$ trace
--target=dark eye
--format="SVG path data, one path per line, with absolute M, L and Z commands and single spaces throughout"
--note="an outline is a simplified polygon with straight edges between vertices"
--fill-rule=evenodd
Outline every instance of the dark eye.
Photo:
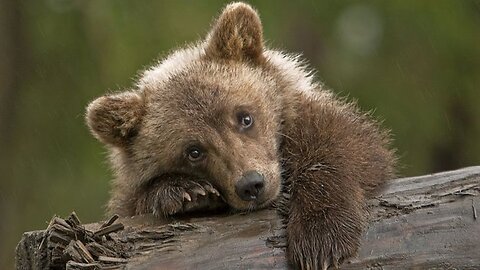
M 238 120 L 240 124 L 243 128 L 249 128 L 253 123 L 253 116 L 247 113 L 242 113 L 238 115 Z
M 191 147 L 189 147 L 186 152 L 187 156 L 190 161 L 195 162 L 199 161 L 204 157 L 204 153 L 203 152 L 199 147 L 193 146 Z

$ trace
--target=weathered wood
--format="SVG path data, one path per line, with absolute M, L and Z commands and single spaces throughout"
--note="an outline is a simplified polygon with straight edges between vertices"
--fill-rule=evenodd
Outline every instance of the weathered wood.
M 342 266 L 342 269 L 432 269 L 480 269 L 480 223 L 477 212 L 480 208 L 480 167 L 468 167 L 460 170 L 418 177 L 396 179 L 391 181 L 379 196 L 370 201 L 372 221 L 364 237 L 358 256 Z M 283 269 L 288 268 L 284 253 L 285 239 L 281 223 L 274 210 L 265 210 L 244 214 L 179 219 L 168 221 L 160 221 L 148 216 L 118 220 L 125 225 L 125 230 L 112 235 L 113 239 L 127 249 L 128 264 L 123 258 L 105 259 L 110 262 L 123 262 L 111 266 L 129 269 Z M 17 247 L 17 269 L 43 269 L 48 266 L 47 249 L 39 247 L 45 232 L 40 231 L 26 233 Z M 100 230 L 102 223 L 85 225 L 93 231 Z M 70 263 L 70 269 L 82 269 L 82 263 Z M 85 269 L 93 265 L 85 264 Z

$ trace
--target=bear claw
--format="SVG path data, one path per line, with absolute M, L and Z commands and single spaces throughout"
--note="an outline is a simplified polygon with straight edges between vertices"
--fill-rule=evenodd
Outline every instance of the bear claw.
M 220 196 L 219 192 L 209 184 L 204 184 L 204 189 L 210 193 L 216 195 L 216 196 Z
M 190 202 L 191 200 L 192 202 L 191 196 L 186 192 L 184 192 L 183 195 L 183 199 Z

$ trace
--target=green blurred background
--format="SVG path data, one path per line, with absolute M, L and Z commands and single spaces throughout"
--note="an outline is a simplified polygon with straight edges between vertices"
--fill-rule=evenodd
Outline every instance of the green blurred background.
M 136 74 L 172 49 L 204 36 L 213 18 L 227 2 L 223 1 L 203 1 L 37 0 L 0 0 L 0 265 L 0 269 L 13 269 L 14 249 L 23 231 L 46 228 L 46 222 L 55 214 L 66 215 L 74 209 L 85 223 L 102 219 L 111 176 L 105 157 L 105 150 L 89 133 L 84 123 L 84 110 L 88 102 L 107 91 L 131 88 Z M 392 129 L 402 162 L 401 174 L 408 176 L 480 164 L 480 1 L 378 1 L 251 1 L 261 13 L 268 44 L 293 52 L 301 52 L 318 71 L 317 76 L 341 95 L 356 99 L 364 110 L 375 109 L 374 115 L 385 120 L 384 125 Z

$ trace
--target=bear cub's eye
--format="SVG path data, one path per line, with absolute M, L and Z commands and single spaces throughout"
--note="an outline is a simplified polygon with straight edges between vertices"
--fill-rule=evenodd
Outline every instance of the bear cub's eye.
M 189 160 L 193 162 L 197 162 L 203 159 L 204 155 L 203 151 L 198 147 L 196 146 L 191 146 L 193 147 L 189 147 L 186 151 L 186 154 Z
M 245 129 L 251 127 L 253 123 L 253 116 L 248 113 L 244 112 L 237 114 L 239 124 Z

